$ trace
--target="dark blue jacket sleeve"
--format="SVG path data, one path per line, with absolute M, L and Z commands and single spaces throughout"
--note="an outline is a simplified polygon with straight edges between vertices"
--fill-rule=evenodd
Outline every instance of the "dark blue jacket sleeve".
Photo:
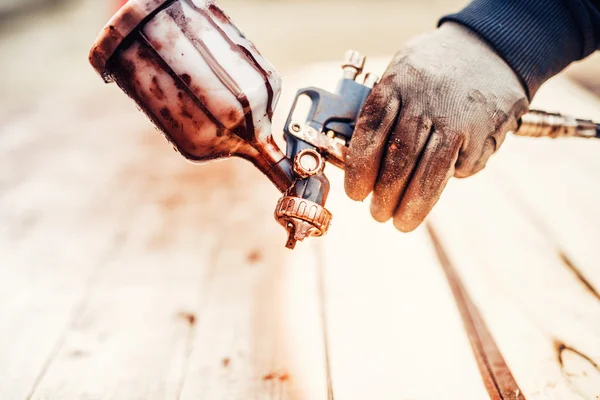
M 539 87 L 547 80 L 561 71 L 571 63 L 585 58 L 600 47 L 600 0 L 474 0 L 468 6 L 458 13 L 446 16 L 440 20 L 440 24 L 449 21 L 457 22 L 476 32 L 498 52 L 520 77 L 528 92 L 529 97 L 533 98 Z

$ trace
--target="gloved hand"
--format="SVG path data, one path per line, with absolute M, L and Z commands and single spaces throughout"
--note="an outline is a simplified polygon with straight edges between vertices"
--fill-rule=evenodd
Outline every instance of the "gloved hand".
M 384 222 L 393 217 L 396 229 L 406 232 L 414 230 L 424 220 L 438 200 L 450 177 L 468 177 L 483 169 L 488 159 L 502 144 L 507 132 L 517 130 L 519 118 L 528 110 L 529 104 L 526 92 L 518 77 L 500 56 L 474 33 L 461 25 L 447 22 L 433 33 L 415 39 L 402 51 L 397 54 L 381 80 L 365 103 L 352 139 L 346 163 L 345 188 L 349 197 L 360 202 L 373 192 L 371 212 L 376 221 Z

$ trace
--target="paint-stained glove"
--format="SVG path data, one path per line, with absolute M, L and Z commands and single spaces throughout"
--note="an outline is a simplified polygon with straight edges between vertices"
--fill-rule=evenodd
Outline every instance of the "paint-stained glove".
M 467 177 L 483 169 L 488 159 L 502 144 L 507 132 L 517 130 L 519 118 L 528 110 L 529 104 L 526 92 L 518 77 L 504 60 L 474 33 L 456 23 L 445 23 L 436 32 L 414 39 L 405 50 L 398 53 L 365 104 L 352 139 L 346 163 L 345 187 L 348 197 L 362 202 L 372 191 L 371 213 L 376 220 L 383 222 L 393 218 L 396 228 L 406 233 L 418 227 L 434 206 L 451 176 Z

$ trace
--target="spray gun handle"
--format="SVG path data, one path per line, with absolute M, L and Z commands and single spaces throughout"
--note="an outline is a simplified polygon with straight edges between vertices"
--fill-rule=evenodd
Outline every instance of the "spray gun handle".
M 357 81 L 357 77 L 363 72 L 365 57 L 354 51 L 349 51 L 342 65 L 344 73 L 335 93 L 312 87 L 300 90 L 297 94 L 288 116 L 284 129 L 284 135 L 287 146 L 286 155 L 293 163 L 293 172 L 298 179 L 291 190 L 292 195 L 287 194 L 279 201 L 275 214 L 277 220 L 289 233 L 287 247 L 293 248 L 296 242 L 308 236 L 322 236 L 328 231 L 332 215 L 325 207 L 330 184 L 323 172 L 326 160 L 343 169 L 348 145 L 351 139 L 361 109 L 378 79 L 377 75 L 367 74 L 362 84 Z M 304 96 L 311 100 L 311 106 L 305 121 L 293 121 L 299 99 Z
M 342 66 L 343 72 L 343 78 L 339 83 L 334 94 L 319 88 L 311 87 L 302 89 L 297 93 L 284 128 L 287 145 L 287 154 L 291 159 L 300 151 L 306 148 L 310 148 L 319 152 L 326 160 L 343 169 L 347 147 L 352 137 L 359 114 L 365 102 L 379 78 L 376 74 L 366 73 L 363 83 L 357 82 L 358 78 L 363 71 L 366 59 L 358 52 L 351 50 L 346 53 Z M 311 106 L 305 121 L 297 121 L 293 120 L 298 102 L 303 97 L 307 97 L 311 101 Z

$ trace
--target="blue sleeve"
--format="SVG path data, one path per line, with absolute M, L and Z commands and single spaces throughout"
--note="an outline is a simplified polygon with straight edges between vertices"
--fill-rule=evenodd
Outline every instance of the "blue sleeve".
M 447 21 L 452 21 L 466 26 L 477 33 L 498 52 L 520 77 L 531 99 L 545 81 L 557 74 L 574 61 L 580 60 L 588 56 L 600 47 L 600 0 L 474 0 L 460 12 L 443 17 L 440 21 L 440 25 Z

